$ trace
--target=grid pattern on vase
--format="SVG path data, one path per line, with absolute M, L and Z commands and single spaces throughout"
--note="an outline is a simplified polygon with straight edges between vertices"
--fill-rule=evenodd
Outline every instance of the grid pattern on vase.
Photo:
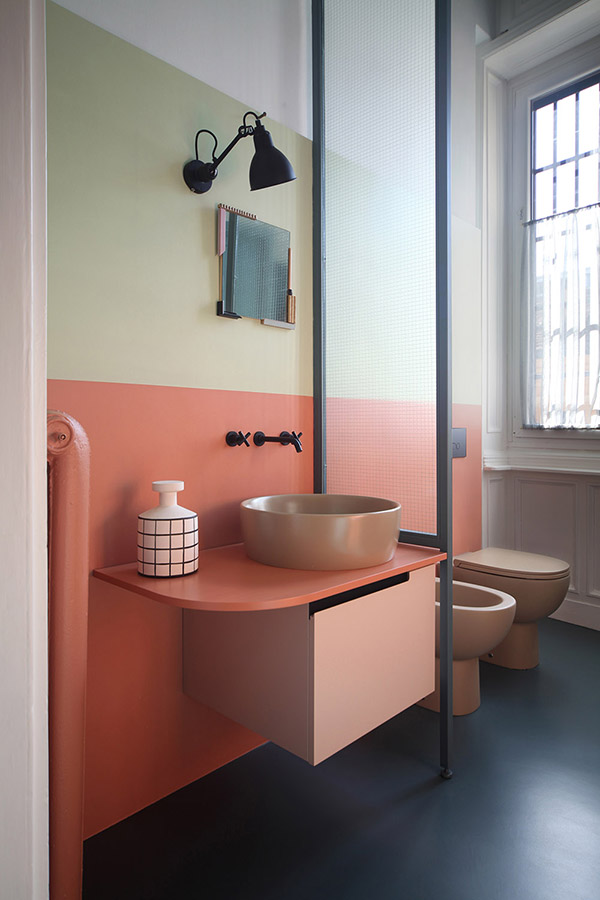
M 138 573 L 154 577 L 169 577 L 190 574 L 197 571 L 199 554 L 198 527 L 198 515 L 186 518 L 168 519 L 148 519 L 138 516 Z

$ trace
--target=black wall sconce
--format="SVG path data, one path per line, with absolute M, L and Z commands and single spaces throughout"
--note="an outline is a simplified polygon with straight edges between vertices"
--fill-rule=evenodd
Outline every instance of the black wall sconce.
M 202 129 L 197 132 L 195 139 L 196 159 L 186 163 L 183 170 L 183 177 L 190 190 L 200 194 L 208 191 L 217 175 L 217 167 L 242 138 L 253 135 L 255 152 L 250 165 L 249 176 L 251 190 L 256 190 L 292 181 L 296 178 L 293 168 L 283 153 L 274 147 L 270 133 L 266 131 L 260 121 L 267 113 L 257 114 L 249 110 L 244 114 L 243 123 L 239 127 L 236 136 L 219 156 L 216 155 L 218 142 L 217 137 L 209 129 Z M 209 133 L 214 140 L 212 162 L 208 163 L 198 160 L 198 136 L 203 133 Z M 247 116 L 255 116 L 255 125 L 246 124 Z

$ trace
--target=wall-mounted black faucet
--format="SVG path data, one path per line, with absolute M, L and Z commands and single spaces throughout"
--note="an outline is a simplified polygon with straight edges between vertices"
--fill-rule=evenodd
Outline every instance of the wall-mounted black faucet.
M 231 447 L 240 446 L 244 443 L 248 448 L 250 445 L 247 439 L 250 436 L 251 432 L 245 434 L 240 431 L 237 432 L 233 431 L 229 431 L 226 436 L 226 441 L 227 445 Z
M 300 439 L 302 432 L 297 433 L 294 431 L 290 432 L 286 431 L 282 431 L 278 436 L 266 436 L 261 430 L 254 433 L 253 441 L 256 446 L 262 446 L 267 442 L 274 442 L 279 443 L 285 446 L 292 443 L 298 453 L 302 452 L 302 446 Z

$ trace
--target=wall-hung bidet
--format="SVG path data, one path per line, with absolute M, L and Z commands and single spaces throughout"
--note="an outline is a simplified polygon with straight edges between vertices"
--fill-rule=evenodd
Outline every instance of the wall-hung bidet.
M 505 639 L 480 658 L 485 661 L 508 668 L 527 669 L 535 667 L 539 663 L 538 640 L 538 620 L 549 615 L 557 609 L 565 598 L 570 582 L 570 567 L 567 562 L 546 556 L 519 551 L 491 547 L 481 550 L 464 554 L 454 559 L 453 578 L 507 592 L 516 598 L 516 610 L 514 623 Z
M 476 710 L 480 703 L 479 657 L 500 642 L 508 633 L 514 619 L 516 604 L 514 598 L 503 592 L 469 584 L 453 582 L 453 715 L 465 715 Z M 436 580 L 436 687 L 434 692 L 422 700 L 419 705 L 436 711 L 440 710 L 440 679 L 439 675 L 440 629 L 439 579 Z

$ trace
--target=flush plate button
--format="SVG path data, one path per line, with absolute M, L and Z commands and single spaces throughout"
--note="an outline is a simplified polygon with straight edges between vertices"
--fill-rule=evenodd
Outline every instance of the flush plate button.
M 452 428 L 452 458 L 463 458 L 467 456 L 466 447 L 466 428 Z

